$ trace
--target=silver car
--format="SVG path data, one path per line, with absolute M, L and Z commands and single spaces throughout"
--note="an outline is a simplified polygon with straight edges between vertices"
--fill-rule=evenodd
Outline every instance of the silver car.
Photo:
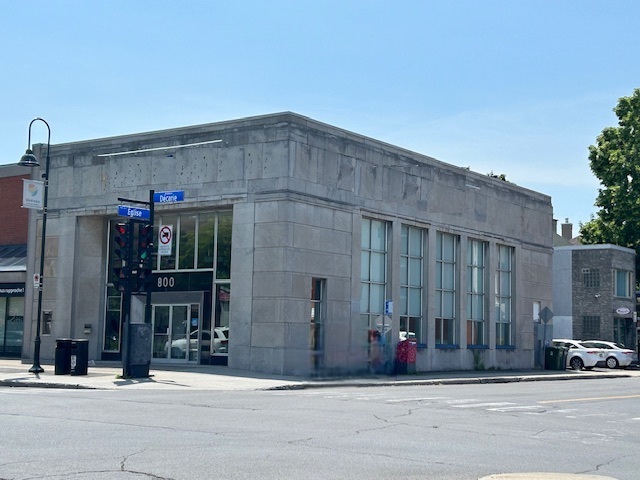
M 589 340 L 587 341 L 581 341 L 582 344 L 589 348 L 597 348 L 602 350 L 604 355 L 603 363 L 607 367 L 612 369 L 617 368 L 625 368 L 631 364 L 635 360 L 637 360 L 637 355 L 635 351 L 627 348 L 622 344 L 613 342 L 596 340 Z

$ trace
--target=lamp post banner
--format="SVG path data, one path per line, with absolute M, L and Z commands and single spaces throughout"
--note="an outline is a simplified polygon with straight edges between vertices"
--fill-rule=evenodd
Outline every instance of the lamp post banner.
M 23 179 L 23 201 L 22 208 L 39 209 L 43 209 L 44 205 L 44 198 L 43 194 L 44 190 L 44 182 L 27 179 Z

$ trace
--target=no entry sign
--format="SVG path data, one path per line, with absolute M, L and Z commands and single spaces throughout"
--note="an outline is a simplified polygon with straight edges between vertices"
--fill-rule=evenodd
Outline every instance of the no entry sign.
M 163 256 L 167 256 L 171 255 L 172 248 L 173 230 L 173 225 L 160 225 L 158 232 L 158 255 Z

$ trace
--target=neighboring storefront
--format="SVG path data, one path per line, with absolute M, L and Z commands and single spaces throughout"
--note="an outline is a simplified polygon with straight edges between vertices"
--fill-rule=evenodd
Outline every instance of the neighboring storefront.
M 28 170 L 14 165 L 2 165 L 0 169 L 0 194 L 2 198 L 2 204 L 0 208 L 0 244 L 0 357 L 20 357 L 22 353 L 24 326 L 25 294 L 25 285 L 27 265 L 28 210 L 21 207 L 22 199 L 23 179 L 29 178 Z
M 170 231 L 171 251 L 154 257 L 151 305 L 152 363 L 216 363 L 242 369 L 283 374 L 312 375 L 391 370 L 398 340 L 409 337 L 417 343 L 416 367 L 417 371 L 480 368 L 532 368 L 534 359 L 534 309 L 551 304 L 551 202 L 548 196 L 291 113 L 284 113 L 190 127 L 51 146 L 49 209 L 43 297 L 42 359 L 53 358 L 56 338 L 88 338 L 91 360 L 120 360 L 122 351 L 121 296 L 114 285 L 114 225 L 123 220 L 118 207 L 129 199 L 148 200 L 151 192 L 183 192 L 181 201 L 154 203 L 156 243 Z M 30 269 L 38 259 L 35 221 L 29 241 Z M 35 309 L 27 308 L 24 335 L 32 342 Z M 133 295 L 132 312 L 144 311 L 145 297 Z M 36 295 L 27 294 L 27 304 L 35 305 Z M 43 145 L 33 146 L 40 158 Z
M 25 287 L 24 283 L 0 283 L 0 356 L 15 357 L 20 357 L 22 350 L 24 323 L 24 297 Z

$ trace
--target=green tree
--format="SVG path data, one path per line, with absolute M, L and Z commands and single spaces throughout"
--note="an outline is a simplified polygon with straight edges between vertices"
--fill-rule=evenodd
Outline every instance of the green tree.
M 635 249 L 637 254 L 636 271 L 640 269 L 640 247 L 640 89 L 635 89 L 631 96 L 620 98 L 614 111 L 618 118 L 618 127 L 606 127 L 596 139 L 596 144 L 589 147 L 590 168 L 601 184 L 595 203 L 598 210 L 591 220 L 580 225 L 580 233 L 583 244 L 609 243 Z

